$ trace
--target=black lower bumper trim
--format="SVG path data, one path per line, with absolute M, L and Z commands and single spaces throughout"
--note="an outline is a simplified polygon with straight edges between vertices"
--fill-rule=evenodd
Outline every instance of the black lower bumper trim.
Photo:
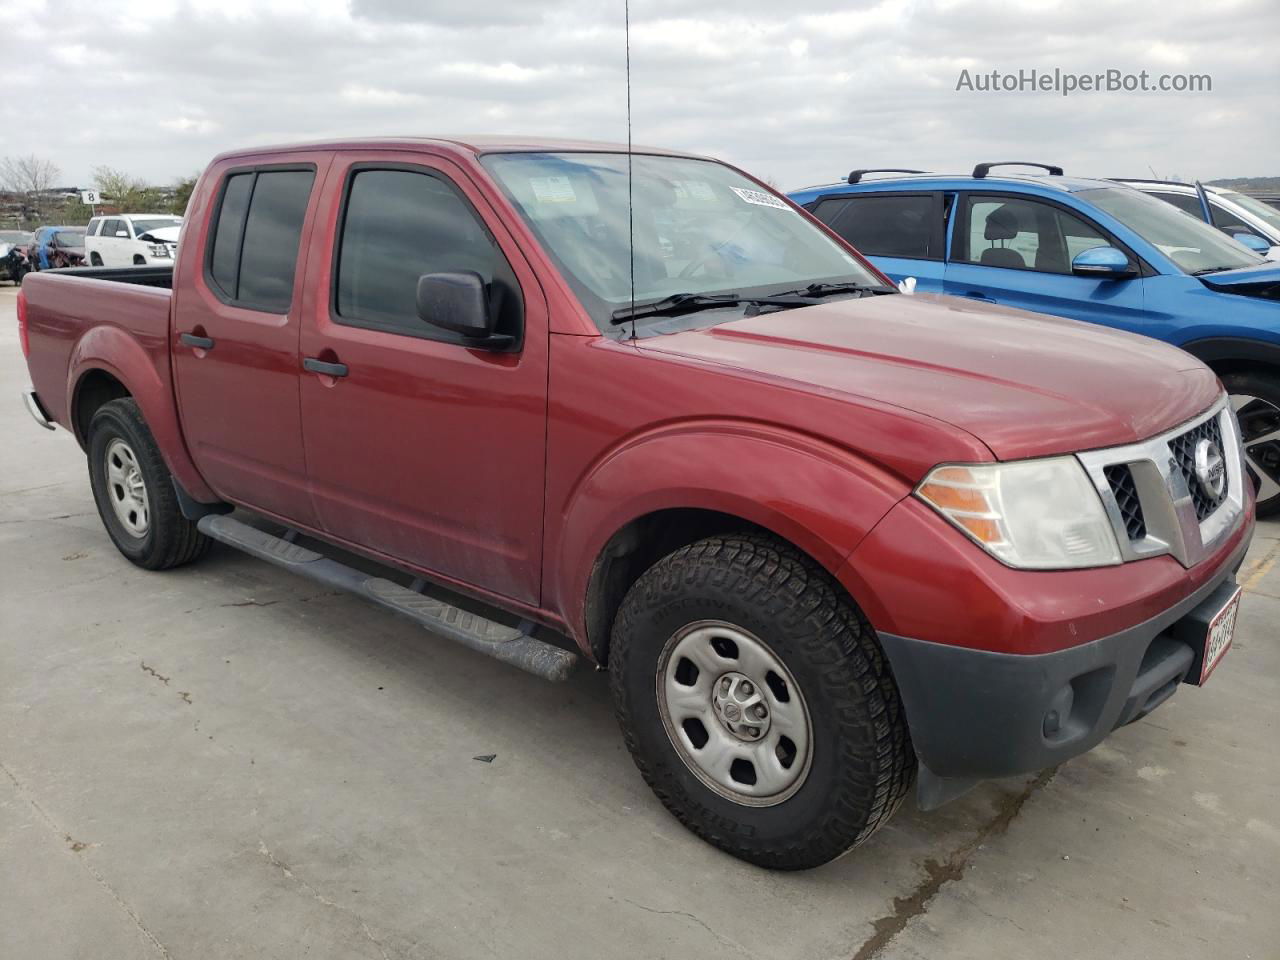
M 1202 621 L 1223 605 L 1235 590 L 1235 574 L 1247 549 L 1247 539 L 1211 581 L 1162 614 L 1117 634 L 1049 654 L 1019 655 L 975 650 L 881 633 L 880 637 L 902 696 L 921 769 L 917 789 L 920 808 L 932 810 L 982 780 L 1028 773 L 1051 767 L 1091 749 L 1118 727 L 1143 717 L 1170 697 L 1198 663 L 1198 655 L 1178 627 L 1185 617 Z

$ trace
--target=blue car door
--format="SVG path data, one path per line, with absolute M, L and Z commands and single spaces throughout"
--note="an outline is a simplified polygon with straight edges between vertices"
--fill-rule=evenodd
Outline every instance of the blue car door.
M 945 197 L 940 191 L 869 191 L 823 198 L 813 208 L 813 213 L 897 283 L 908 276 L 917 278 L 917 291 L 943 293 L 945 261 Z
M 961 194 L 950 256 L 945 268 L 944 285 L 945 293 L 1144 333 L 1144 285 L 1141 262 L 1134 253 L 1080 213 L 1040 197 L 992 192 Z M 1084 250 L 1103 245 L 1113 245 L 1129 256 L 1135 272 L 1131 277 L 1115 279 L 1073 275 L 1071 260 Z

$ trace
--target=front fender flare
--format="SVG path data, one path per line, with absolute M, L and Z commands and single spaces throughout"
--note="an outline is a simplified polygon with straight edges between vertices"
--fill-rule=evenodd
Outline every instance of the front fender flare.
M 1180 347 L 1211 367 L 1215 362 L 1230 361 L 1272 366 L 1280 369 L 1280 344 L 1246 337 L 1208 337 L 1181 344 Z
M 548 530 L 560 530 L 559 542 L 547 544 L 547 569 L 552 572 L 543 604 L 561 613 L 578 643 L 587 649 L 585 609 L 592 568 L 612 536 L 634 520 L 666 509 L 702 509 L 733 515 L 788 540 L 835 576 L 848 555 L 891 507 L 910 492 L 911 484 L 848 451 L 814 437 L 774 427 L 730 422 L 685 422 L 632 436 L 592 464 L 558 508 L 559 517 L 549 516 Z
M 165 351 L 159 358 L 155 347 L 150 352 L 136 339 L 121 328 L 113 326 L 96 326 L 87 331 L 75 345 L 69 358 L 69 372 L 66 397 L 68 418 L 74 429 L 76 404 L 79 390 L 87 374 L 100 369 L 123 384 L 137 404 L 173 477 L 190 497 L 200 502 L 214 502 L 220 499 L 203 479 L 189 455 L 178 419 L 175 400 L 168 377 L 161 375 L 160 363 L 166 375 L 170 370 L 166 344 L 160 344 L 158 349 Z M 87 445 L 87 439 L 76 430 L 76 437 L 83 447 Z

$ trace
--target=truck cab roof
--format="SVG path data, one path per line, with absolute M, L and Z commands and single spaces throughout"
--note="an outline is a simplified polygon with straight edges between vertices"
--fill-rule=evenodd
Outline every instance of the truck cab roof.
M 479 155 L 489 153 L 532 152 L 573 152 L 628 153 L 626 143 L 562 138 L 545 138 L 514 135 L 441 135 L 437 136 L 394 136 L 363 138 L 348 138 L 237 149 L 220 154 L 216 159 L 223 160 L 238 157 L 256 157 L 266 154 L 282 154 L 322 150 L 427 149 L 437 153 L 463 155 Z M 711 159 L 700 155 L 658 147 L 633 144 L 630 153 L 703 159 Z

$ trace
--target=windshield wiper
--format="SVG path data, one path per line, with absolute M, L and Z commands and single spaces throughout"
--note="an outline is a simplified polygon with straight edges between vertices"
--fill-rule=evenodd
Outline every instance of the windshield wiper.
M 736 293 L 714 294 L 679 293 L 655 301 L 628 306 L 614 311 L 611 316 L 611 324 L 618 325 L 640 318 L 652 316 L 671 316 L 720 307 L 743 305 L 792 307 L 808 305 L 814 302 L 814 298 L 801 293 L 764 296 L 742 296 Z
M 785 291 L 775 296 L 800 296 L 812 298 L 818 298 L 847 293 L 876 294 L 887 294 L 899 292 L 896 288 L 882 285 L 848 282 L 840 283 L 813 283 L 802 289 Z

